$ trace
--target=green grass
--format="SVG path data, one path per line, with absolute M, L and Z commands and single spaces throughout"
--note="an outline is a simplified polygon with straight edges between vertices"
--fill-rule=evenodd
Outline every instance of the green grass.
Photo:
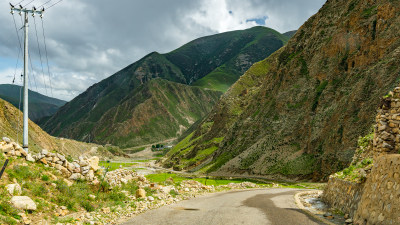
M 138 164 L 136 163 L 124 163 L 112 162 L 100 161 L 99 164 L 99 166 L 102 166 L 106 168 L 108 167 L 109 168 L 108 171 L 112 171 L 120 168 L 120 166 L 125 167 L 130 167 Z

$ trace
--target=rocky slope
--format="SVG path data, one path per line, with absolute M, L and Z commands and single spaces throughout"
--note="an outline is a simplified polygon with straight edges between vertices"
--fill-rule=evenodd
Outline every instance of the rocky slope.
M 54 116 L 40 124 L 47 131 L 53 135 L 62 136 L 84 141 L 95 141 L 101 143 L 115 143 L 127 147 L 139 144 L 145 144 L 149 141 L 160 141 L 166 138 L 174 137 L 181 132 L 183 127 L 187 127 L 202 116 L 209 112 L 210 108 L 215 102 L 217 95 L 216 91 L 203 91 L 198 88 L 188 87 L 178 84 L 170 83 L 165 87 L 168 95 L 178 101 L 175 106 L 160 100 L 151 100 L 153 96 L 171 99 L 170 97 L 159 94 L 149 93 L 149 81 L 158 78 L 178 83 L 222 91 L 226 90 L 229 86 L 237 80 L 242 72 L 249 68 L 251 64 L 264 58 L 282 46 L 287 41 L 286 37 L 273 30 L 263 27 L 257 27 L 242 31 L 236 31 L 205 37 L 195 40 L 168 54 L 151 53 L 108 78 L 94 85 L 60 109 Z M 196 104 L 201 103 L 198 107 L 194 107 L 193 112 L 188 109 Z M 162 121 L 159 116 L 162 110 L 165 114 Z M 176 114 L 176 109 L 181 116 L 174 118 Z M 168 108 L 157 106 L 169 104 Z M 199 102 L 198 99 L 209 100 L 204 102 Z M 177 92 L 178 88 L 186 91 Z M 146 119 L 141 121 L 138 117 Z
M 300 28 L 287 45 L 263 61 L 255 64 L 233 85 L 195 131 L 173 149 L 169 154 L 165 166 L 211 172 L 219 174 L 254 174 L 274 177 L 326 179 L 328 175 L 349 165 L 353 156 L 358 137 L 366 134 L 373 122 L 373 115 L 381 97 L 399 82 L 400 40 L 398 34 L 400 28 L 399 5 L 397 1 L 383 0 L 372 1 L 366 0 L 328 0 L 324 6 Z
M 29 150 L 32 152 L 39 152 L 43 149 L 51 150 L 58 149 L 59 153 L 66 154 L 64 155 L 79 156 L 85 152 L 97 147 L 98 145 L 84 143 L 71 140 L 63 138 L 56 138 L 51 136 L 42 130 L 41 128 L 31 121 L 29 121 Z M 11 138 L 17 142 L 22 143 L 22 129 L 23 114 L 19 110 L 9 103 L 1 99 L 0 100 L 0 135 L 1 137 L 5 136 Z
M 39 93 L 29 90 L 29 118 L 34 121 L 37 121 L 44 117 L 47 117 L 52 115 L 62 106 L 66 103 L 65 101 L 45 96 Z M 20 86 L 7 84 L 0 84 L 0 98 L 9 102 L 13 105 L 18 108 L 19 106 L 20 92 L 21 94 L 21 100 L 22 100 L 23 91 Z M 21 111 L 23 110 L 23 105 L 21 101 Z

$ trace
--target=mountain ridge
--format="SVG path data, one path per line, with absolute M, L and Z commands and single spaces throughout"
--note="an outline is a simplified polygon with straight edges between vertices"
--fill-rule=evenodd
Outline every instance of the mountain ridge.
M 330 0 L 296 32 L 288 44 L 261 62 L 254 64 L 221 98 L 219 102 L 193 133 L 181 142 L 169 154 L 164 166 L 224 175 L 235 174 L 260 175 L 273 178 L 326 180 L 329 175 L 347 166 L 350 162 L 355 150 L 358 137 L 366 134 L 372 124 L 374 111 L 379 103 L 379 99 L 399 81 L 399 68 L 395 66 L 399 63 L 400 41 L 396 33 L 400 28 L 399 7 L 390 1 L 380 0 L 375 2 L 350 0 L 344 2 Z M 204 151 L 211 148 L 209 154 L 204 157 Z M 203 155 L 201 160 L 194 160 L 199 154 Z M 216 138 L 223 140 L 216 142 Z
M 46 96 L 36 92 L 29 90 L 29 97 L 28 99 L 29 103 L 28 108 L 29 106 L 29 118 L 33 120 L 33 121 L 37 121 L 45 117 L 53 115 L 58 109 L 66 103 L 66 101 Z M 23 108 L 22 100 L 23 94 L 23 90 L 21 90 L 21 86 L 9 84 L 0 84 L 0 98 L 9 102 L 13 105 L 18 108 L 20 106 L 22 112 Z M 21 97 L 21 102 L 19 101 Z
M 48 132 L 57 136 L 65 136 L 83 141 L 93 140 L 98 134 L 93 128 L 99 120 L 109 123 L 101 118 L 105 115 L 109 116 L 108 111 L 117 112 L 117 108 L 130 97 L 133 93 L 151 80 L 159 78 L 174 82 L 188 85 L 199 79 L 204 78 L 209 73 L 231 60 L 227 70 L 243 70 L 255 62 L 283 46 L 288 38 L 271 29 L 260 27 L 257 27 L 242 31 L 235 31 L 199 38 L 169 53 L 163 54 L 156 52 L 150 53 L 141 59 L 102 81 L 92 86 L 64 106 L 52 117 L 40 124 Z M 213 95 L 214 90 L 220 91 L 222 90 L 199 85 L 194 85 L 198 88 L 206 88 L 207 95 Z M 224 89 L 240 77 L 240 72 L 234 72 L 235 76 L 230 77 Z M 265 53 L 261 53 L 255 50 L 262 47 L 268 51 Z M 247 56 L 239 57 L 243 49 Z M 217 100 L 213 98 L 211 105 Z M 94 139 L 98 142 L 104 139 Z M 179 124 L 186 127 L 184 124 Z

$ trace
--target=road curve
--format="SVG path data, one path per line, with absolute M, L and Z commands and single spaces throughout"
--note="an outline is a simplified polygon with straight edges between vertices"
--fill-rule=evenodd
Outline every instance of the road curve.
M 291 189 L 255 189 L 251 190 L 246 190 L 212 194 L 181 202 L 149 211 L 134 218 L 121 225 L 223 225 L 227 224 L 248 225 L 268 224 L 277 225 L 309 225 L 324 224 L 309 216 L 296 207 L 293 196 L 299 190 Z

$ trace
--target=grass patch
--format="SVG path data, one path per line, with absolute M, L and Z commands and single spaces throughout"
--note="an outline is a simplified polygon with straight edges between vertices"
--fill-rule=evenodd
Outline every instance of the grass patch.
M 108 171 L 112 171 L 120 168 L 120 167 L 124 168 L 125 167 L 130 167 L 138 164 L 136 163 L 122 163 L 114 162 L 100 161 L 99 164 L 99 166 L 102 166 L 106 168 L 108 167 L 109 168 Z

